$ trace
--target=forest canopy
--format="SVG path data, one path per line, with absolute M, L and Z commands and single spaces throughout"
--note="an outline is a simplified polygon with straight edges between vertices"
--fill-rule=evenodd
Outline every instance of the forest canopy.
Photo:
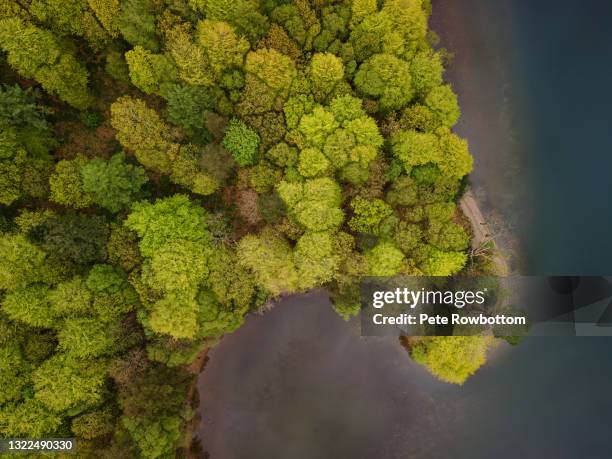
M 195 358 L 225 333 L 238 329 L 247 313 L 280 296 L 325 286 L 338 313 L 347 319 L 359 311 L 358 284 L 363 276 L 421 275 L 450 276 L 466 268 L 469 231 L 456 206 L 473 163 L 466 142 L 451 131 L 460 114 L 454 90 L 442 80 L 447 53 L 435 48 L 435 35 L 428 30 L 429 0 L 10 0 L 0 5 L 0 381 L 0 435 L 6 437 L 77 436 L 82 457 L 166 458 L 190 444 L 185 430 L 193 415 L 186 400 Z M 445 380 L 460 383 L 483 362 L 486 343 L 470 341 L 457 354 L 455 341 L 422 341 L 411 355 Z

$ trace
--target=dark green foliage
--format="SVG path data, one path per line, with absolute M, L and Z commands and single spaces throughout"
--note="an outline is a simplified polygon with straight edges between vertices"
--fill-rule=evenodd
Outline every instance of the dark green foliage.
M 141 187 L 149 180 L 143 169 L 126 163 L 124 154 L 116 154 L 107 161 L 97 158 L 93 159 L 81 168 L 81 173 L 84 192 L 89 194 L 94 202 L 112 212 L 117 212 L 129 206 L 139 193 Z
M 150 0 L 126 0 L 121 2 L 121 7 L 118 24 L 122 35 L 132 45 L 139 45 L 152 51 L 158 51 L 159 45 L 155 31 L 155 17 L 152 10 Z
M 199 87 L 183 84 L 167 84 L 161 86 L 161 94 L 167 102 L 166 111 L 166 118 L 169 122 L 180 125 L 184 128 L 188 134 L 201 143 L 205 143 L 210 140 L 210 135 L 205 126 L 205 116 L 207 112 L 215 107 L 216 101 L 216 96 L 207 88 Z
M 107 223 L 104 218 L 95 216 L 91 217 L 78 214 L 65 214 L 67 215 L 50 218 L 31 230 L 29 236 L 32 241 L 40 245 L 47 253 L 52 254 L 60 258 L 84 265 L 105 260 L 107 255 L 106 246 L 109 232 Z

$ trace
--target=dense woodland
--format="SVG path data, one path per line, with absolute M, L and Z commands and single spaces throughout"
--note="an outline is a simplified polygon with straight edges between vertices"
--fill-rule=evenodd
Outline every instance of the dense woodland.
M 429 0 L 6 0 L 0 3 L 0 324 L 0 437 L 77 436 L 80 458 L 167 458 L 190 445 L 185 427 L 194 414 L 186 399 L 194 378 L 188 367 L 201 351 L 242 324 L 245 315 L 278 296 L 325 286 L 338 313 L 347 319 L 359 311 L 359 279 L 366 275 L 451 275 L 468 267 L 469 231 L 455 205 L 473 164 L 465 141 L 451 131 L 460 114 L 455 94 L 442 77 L 447 57 L 428 28 Z M 473 338 L 424 338 L 412 344 L 411 356 L 447 381 L 460 383 L 483 363 L 488 340 Z

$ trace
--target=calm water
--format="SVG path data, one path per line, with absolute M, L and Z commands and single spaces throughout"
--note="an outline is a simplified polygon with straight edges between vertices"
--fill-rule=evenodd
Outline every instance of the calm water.
M 361 339 L 358 324 L 342 322 L 330 308 L 326 296 L 321 292 L 283 300 L 266 316 L 251 316 L 240 330 L 225 337 L 210 355 L 210 360 L 199 381 L 202 421 L 198 434 L 211 459 L 370 459 L 421 458 L 572 459 L 609 458 L 612 427 L 612 341 L 605 338 L 532 338 L 513 348 L 503 345 L 494 350 L 487 365 L 461 387 L 441 383 L 411 361 L 395 340 Z M 612 135 L 610 109 L 612 105 L 612 6 L 607 1 L 497 0 L 434 0 L 433 28 L 441 32 L 442 44 L 456 53 L 448 75 L 459 94 L 464 115 L 457 129 L 469 139 L 477 164 L 472 180 L 490 219 L 499 218 L 510 235 L 503 239 L 510 246 L 516 238 L 522 248 L 516 264 L 526 272 L 552 274 L 611 274 L 612 259 L 612 210 L 611 189 Z

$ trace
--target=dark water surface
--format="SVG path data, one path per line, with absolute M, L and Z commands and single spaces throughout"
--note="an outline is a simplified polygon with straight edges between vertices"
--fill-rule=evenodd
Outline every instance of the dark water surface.
M 331 309 L 324 293 L 286 298 L 265 316 L 251 316 L 237 332 L 226 336 L 210 355 L 210 360 L 199 381 L 202 421 L 198 434 L 211 459 L 393 459 L 397 458 L 536 459 L 602 459 L 612 457 L 612 341 L 606 338 L 531 338 L 512 348 L 504 344 L 492 352 L 488 363 L 461 387 L 440 383 L 412 361 L 397 341 L 360 337 L 358 323 L 344 323 Z M 550 274 L 612 274 L 612 182 L 608 177 L 612 168 L 612 3 L 602 0 L 569 1 L 537 0 L 434 0 L 432 27 L 440 33 L 443 45 L 456 54 L 448 75 L 459 95 L 463 114 L 457 130 L 468 139 L 477 162 L 472 181 L 489 218 L 498 216 L 513 237 L 521 242 L 523 272 Z

